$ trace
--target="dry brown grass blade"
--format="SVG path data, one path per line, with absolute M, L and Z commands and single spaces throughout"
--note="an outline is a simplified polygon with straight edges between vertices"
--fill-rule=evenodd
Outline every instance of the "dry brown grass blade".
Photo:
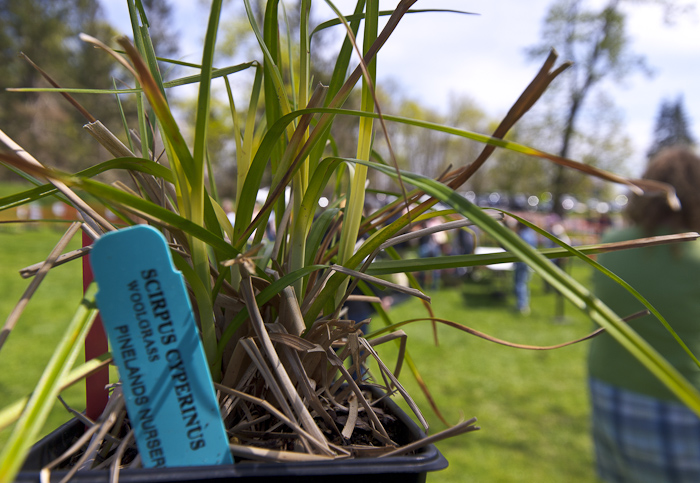
M 295 420 L 294 414 L 287 401 L 287 397 L 275 378 L 272 372 L 266 363 L 262 353 L 253 339 L 247 338 L 239 341 L 239 343 L 245 350 L 260 374 L 265 381 L 267 386 L 271 391 L 276 402 L 289 420 Z M 311 449 L 308 442 L 302 438 L 301 441 L 307 453 L 311 453 Z
M 367 351 L 369 351 L 374 358 L 380 369 L 391 381 L 393 385 L 403 398 L 409 407 L 414 413 L 421 424 L 427 430 L 429 426 L 417 405 L 408 392 L 400 383 L 397 378 L 383 362 L 370 343 L 365 339 L 361 337 L 360 342 Z
M 136 79 L 140 79 L 139 75 L 132 65 L 121 55 L 115 51 L 98 39 L 86 34 L 82 33 L 78 36 L 83 42 L 90 43 L 103 50 L 109 54 L 118 62 L 132 74 Z M 126 39 L 128 41 L 127 37 L 122 37 L 118 40 Z
M 92 240 L 94 241 L 100 238 L 102 231 L 95 223 L 95 222 L 86 217 L 81 213 L 79 213 L 80 217 L 85 223 L 81 226 L 82 231 Z
M 243 278 L 241 285 L 241 292 L 249 312 L 251 324 L 257 335 L 262 345 L 262 347 L 275 373 L 280 384 L 291 404 L 296 414 L 300 419 L 302 426 L 318 440 L 327 451 L 329 451 L 326 440 L 311 416 L 308 411 L 301 398 L 294 387 L 287 373 L 282 365 L 266 330 L 255 299 L 250 275 L 244 270 L 240 270 Z
M 492 137 L 502 139 L 513 126 L 539 99 L 554 79 L 572 64 L 568 61 L 552 71 L 558 55 L 553 49 L 538 73 L 533 80 L 526 88 L 493 133 Z M 495 150 L 495 146 L 486 145 L 476 160 L 469 165 L 446 176 L 455 178 L 448 184 L 451 188 L 456 189 L 462 185 L 481 167 Z
M 306 439 L 320 451 L 327 455 L 332 456 L 333 454 L 328 447 L 321 444 L 310 434 L 302 428 L 299 424 L 288 418 L 281 412 L 265 400 L 252 396 L 244 392 L 224 386 L 218 383 L 214 383 L 215 388 L 225 394 L 259 406 L 263 408 L 286 425 L 295 432 Z
M 238 312 L 243 309 L 244 305 L 240 300 L 240 299 L 226 295 L 220 292 L 215 302 L 215 306 L 222 309 L 231 310 L 237 313 Z
M 387 146 L 392 164 L 395 170 L 406 209 L 409 210 L 409 201 L 404 181 L 393 148 L 389 134 L 379 101 L 377 97 L 374 84 L 368 70 L 368 66 L 357 43 L 352 29 L 345 18 L 337 12 L 339 19 L 345 27 L 348 38 L 358 56 L 359 60 L 358 66 L 361 70 L 368 89 L 371 94 L 374 105 Z
M 595 253 L 602 253 L 626 249 L 648 247 L 673 243 L 677 243 L 697 240 L 700 236 L 700 234 L 696 232 L 687 232 L 678 234 L 664 235 L 644 238 L 625 241 L 608 243 L 602 244 L 596 247 Z
M 388 240 L 380 246 L 380 251 L 391 246 L 435 233 L 474 225 L 472 221 L 465 218 L 465 219 L 442 223 L 436 226 L 429 227 L 412 232 L 396 236 Z M 495 219 L 502 220 L 505 216 L 501 213 L 493 213 L 492 216 Z
M 64 453 L 47 464 L 41 471 L 49 471 L 80 451 L 82 447 L 86 444 L 99 429 L 99 425 L 93 425 L 88 427 L 78 440 L 75 441 Z
M 400 325 L 427 320 L 444 324 L 496 344 L 503 345 L 509 347 L 527 350 L 544 351 L 557 349 L 576 344 L 590 339 L 605 331 L 605 328 L 600 328 L 590 333 L 583 337 L 558 344 L 549 346 L 538 346 L 513 343 L 494 337 L 461 324 L 449 320 L 432 317 L 430 318 L 419 318 L 407 320 L 400 323 Z M 650 314 L 646 309 L 621 319 L 627 322 L 648 314 Z
M 368 341 L 373 347 L 375 347 L 389 341 L 398 339 L 400 340 L 398 353 L 396 367 L 393 373 L 396 378 L 399 378 L 405 355 L 408 336 L 403 330 L 400 329 L 388 334 Z
M 297 167 L 304 159 L 300 152 L 289 165 L 284 174 L 275 187 L 272 189 L 263 205 L 248 227 L 238 239 L 236 243 L 241 244 L 247 240 L 260 222 L 262 217 L 267 216 L 276 201 L 284 192 L 286 188 L 291 181 Z M 312 114 L 304 114 L 299 119 L 293 135 L 287 147 L 287 152 L 282 156 L 285 160 L 289 154 L 290 150 L 298 151 L 298 147 L 301 143 L 306 134 L 314 115 Z M 321 107 L 327 91 L 327 87 L 319 84 L 310 99 L 306 107 L 311 108 Z M 280 247 L 276 247 L 275 254 Z M 286 218 L 285 222 L 290 221 Z
M 109 152 L 116 157 L 136 157 L 136 155 L 125 145 L 108 129 L 98 120 L 95 120 L 83 126 L 83 128 L 87 131 Z
M 348 355 L 351 355 L 350 363 L 355 375 L 359 378 L 363 371 L 361 366 L 362 362 L 360 338 L 357 330 L 347 335 L 345 339 L 345 349 L 340 357 L 342 360 L 347 360 Z
M 95 122 L 96 120 L 89 112 L 68 93 L 63 92 L 60 94 L 84 116 L 88 122 Z M 61 87 L 51 76 L 32 61 L 27 55 L 20 51 L 20 56 L 42 75 L 46 81 L 54 87 L 57 88 Z
M 76 410 L 68 405 L 60 394 L 57 397 L 58 401 L 62 404 L 65 409 L 77 419 L 87 426 L 91 426 L 95 424 L 92 420 L 82 413 Z
M 319 348 L 317 345 L 301 337 L 281 332 L 270 332 L 269 334 L 270 338 L 273 342 L 280 343 L 294 350 L 306 352 Z
M 134 431 L 132 428 L 124 438 L 118 447 L 113 459 L 110 465 L 110 483 L 118 483 L 121 463 L 124 454 L 128 448 L 134 440 Z
M 270 369 L 265 362 L 265 358 L 257 345 L 253 339 L 247 338 L 239 341 L 239 343 L 246 352 L 258 370 L 259 374 L 263 377 L 268 387 L 272 392 L 279 406 L 289 420 L 294 420 L 294 415 L 281 388 Z
M 325 270 L 321 276 L 321 278 L 313 278 L 317 273 L 313 273 L 309 283 L 309 287 L 307 290 L 307 294 L 302 303 L 301 308 L 302 314 L 306 314 L 308 310 L 328 281 L 333 274 L 333 270 Z
M 98 120 L 83 126 L 100 144 L 115 157 L 138 157 L 125 145 L 108 129 Z M 177 211 L 165 194 L 166 184 L 160 185 L 153 176 L 135 171 L 128 171 L 136 187 L 141 185 L 146 191 L 150 199 L 157 203 L 160 206 L 166 207 L 172 212 L 177 213 Z M 169 192 L 170 195 L 174 200 L 176 197 L 174 192 Z
M 377 303 L 381 303 L 381 298 L 374 296 L 360 295 L 352 294 L 347 297 L 346 302 L 360 302 Z
M 117 420 L 119 411 L 123 409 L 124 403 L 123 398 L 117 396 L 113 393 L 113 398 L 111 398 L 105 411 L 101 417 L 102 421 L 99 425 L 99 430 L 93 436 L 85 451 L 76 463 L 66 475 L 60 481 L 60 483 L 67 483 L 79 470 L 88 468 L 105 436 Z
M 361 390 L 351 375 L 344 366 L 342 361 L 330 347 L 327 351 L 329 362 L 333 365 L 340 371 L 348 385 L 349 390 L 353 392 L 366 411 L 371 421 L 374 426 L 374 430 L 378 431 L 378 437 L 386 444 L 391 444 L 396 445 L 391 440 L 385 429 L 373 411 L 371 406 L 363 395 Z
M 302 313 L 293 287 L 289 286 L 282 290 L 281 294 L 280 313 L 279 317 L 280 323 L 284 326 L 288 333 L 298 336 L 302 334 L 306 329 Z
M 235 387 L 249 366 L 251 362 L 244 348 L 240 344 L 240 339 L 239 339 L 229 358 L 221 383 L 228 387 Z
M 680 209 L 680 203 L 676 195 L 673 187 L 665 183 L 652 180 L 638 179 L 629 179 L 607 171 L 602 170 L 586 164 L 541 151 L 532 148 L 531 154 L 553 162 L 556 164 L 579 171 L 587 175 L 626 186 L 633 192 L 638 195 L 642 195 L 660 192 L 664 194 L 670 206 L 676 211 Z
M 233 455 L 253 460 L 257 460 L 275 462 L 301 462 L 328 461 L 338 458 L 334 456 L 325 456 L 313 454 L 300 453 L 287 451 L 283 451 L 246 446 L 235 444 L 228 445 Z
M 400 447 L 392 451 L 379 455 L 380 458 L 384 457 L 395 456 L 415 451 L 435 442 L 457 436 L 469 432 L 475 431 L 480 429 L 480 427 L 474 425 L 478 419 L 473 418 L 469 420 L 456 425 L 433 435 L 431 435 L 419 440 Z
M 664 193 L 666 197 L 666 201 L 671 209 L 674 211 L 680 211 L 681 207 L 680 201 L 677 196 L 674 187 L 666 183 L 655 180 L 647 179 L 636 179 L 630 181 L 635 185 L 639 187 L 646 192 L 657 192 Z
M 66 185 L 61 181 L 52 177 L 53 172 L 47 169 L 32 156 L 0 129 L 0 143 L 4 144 L 13 154 L 0 153 L 0 159 L 5 162 L 29 174 L 39 178 L 44 178 L 58 189 L 84 217 L 86 222 L 91 219 L 98 223 L 102 229 L 109 231 L 115 230 L 111 223 L 100 215 L 79 197 Z
M 553 70 L 552 69 L 558 57 L 556 51 L 552 51 L 535 77 L 523 92 L 491 136 L 501 140 L 513 126 L 535 103 L 542 95 L 553 80 L 562 72 L 572 64 L 565 63 Z M 466 182 L 486 161 L 495 150 L 495 145 L 486 145 L 475 161 L 468 165 L 443 175 L 439 178 L 451 188 L 456 190 Z M 430 198 L 408 212 L 407 217 L 415 217 L 411 212 L 422 213 L 437 203 L 436 199 Z M 422 193 L 415 194 L 412 200 L 418 200 Z
M 341 433 L 343 437 L 347 440 L 349 440 L 353 434 L 358 417 L 358 413 L 359 405 L 357 399 L 353 393 L 348 400 L 349 405 L 348 410 L 349 408 L 348 416 L 345 424 Z
M 229 430 L 230 433 L 235 433 L 238 431 L 245 430 L 251 427 L 266 421 L 270 420 L 271 416 L 268 414 L 259 417 L 252 420 L 242 421 L 231 428 Z
M 52 267 L 56 267 L 68 262 L 82 257 L 88 254 L 91 249 L 91 246 L 87 246 L 62 254 L 57 258 Z M 42 266 L 44 266 L 45 262 L 40 262 L 21 269 L 19 271 L 20 276 L 25 279 L 35 276 Z
M 88 441 L 94 441 L 89 445 L 94 447 L 95 451 L 100 442 L 107 437 L 114 442 L 114 438 L 107 433 L 112 425 L 120 420 L 120 413 L 124 413 L 124 401 L 121 395 L 121 390 L 117 388 L 110 399 L 110 402 L 100 418 L 102 421 L 106 420 L 107 424 L 101 423 L 94 423 L 88 424 L 85 433 L 62 454 L 48 464 L 41 470 L 43 474 L 49 476 L 51 470 L 71 457 L 77 454 Z M 84 461 L 88 456 L 86 451 L 80 461 Z M 75 471 L 79 468 L 79 464 L 74 466 Z M 123 441 L 117 443 L 123 444 Z M 98 436 L 94 435 L 98 432 Z
M 98 419 L 96 423 L 101 426 L 99 431 L 92 439 L 88 448 L 85 453 L 86 461 L 79 470 L 86 469 L 94 466 L 97 457 L 103 447 L 103 443 L 109 443 L 109 445 L 120 442 L 119 438 L 112 435 L 110 431 L 118 435 L 121 428 L 114 428 L 117 423 L 121 424 L 126 417 L 126 407 L 121 385 L 117 384 L 111 394 L 107 405 Z
M 367 282 L 390 288 L 399 292 L 407 294 L 429 302 L 431 297 L 415 289 L 403 286 L 354 270 L 352 270 L 342 266 L 333 264 L 330 268 L 335 271 L 360 279 Z
M 324 388 L 328 387 L 335 379 L 335 370 L 328 364 L 326 352 L 340 336 L 339 334 L 345 335 L 348 331 L 338 330 L 336 326 L 343 325 L 351 325 L 351 323 L 338 320 L 327 320 L 323 321 L 319 320 L 312 325 L 305 335 L 306 339 L 314 342 L 318 348 L 307 352 L 303 359 L 303 364 L 310 379 L 317 382 L 317 387 Z
M 10 333 L 15 326 L 21 315 L 32 297 L 45 277 L 67 245 L 80 228 L 80 223 L 72 223 L 71 225 L 42 264 L 36 275 L 27 288 L 19 301 L 8 316 L 0 333 L 0 350 L 1 350 Z
M 245 401 L 234 396 L 223 397 L 225 396 L 219 392 L 218 396 L 222 401 L 220 404 L 222 417 L 227 420 L 230 420 L 231 416 L 237 409 L 241 409 L 245 414 L 244 420 L 250 420 L 254 419 L 247 405 L 243 404 Z M 224 387 L 230 387 L 242 392 L 251 386 L 252 382 L 257 375 L 257 369 L 247 358 L 245 366 L 241 366 L 242 374 L 237 381 L 236 386 L 230 385 Z M 244 349 L 237 343 L 237 350 L 240 350 L 247 357 Z
M 501 140 L 513 126 L 536 102 L 542 95 L 550 84 L 558 75 L 569 67 L 572 63 L 564 63 L 556 69 L 552 70 L 558 56 L 554 49 L 545 61 L 539 72 L 523 92 L 491 136 Z M 495 146 L 486 145 L 475 161 L 468 165 L 443 175 L 437 178 L 447 183 L 449 187 L 456 190 L 468 180 L 486 161 L 495 150 Z M 406 214 L 409 220 L 416 217 L 412 213 L 423 213 L 430 207 L 437 203 L 437 199 L 432 198 L 421 203 Z M 412 202 L 417 202 L 423 192 L 418 192 L 411 198 Z M 397 206 L 393 212 L 387 214 L 387 220 L 401 209 Z
M 272 340 L 283 344 L 282 350 L 282 354 L 285 358 L 286 366 L 290 368 L 297 382 L 297 386 L 306 400 L 319 417 L 323 419 L 326 424 L 327 428 L 334 432 L 338 433 L 336 425 L 325 409 L 318 396 L 315 391 L 317 384 L 308 377 L 298 353 L 300 351 L 307 353 L 312 350 L 323 350 L 312 343 L 304 339 L 279 332 L 271 332 L 270 336 Z

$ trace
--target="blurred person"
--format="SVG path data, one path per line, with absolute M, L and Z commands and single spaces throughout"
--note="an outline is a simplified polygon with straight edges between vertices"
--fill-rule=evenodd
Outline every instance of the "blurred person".
M 530 315 L 530 310 L 529 302 L 530 300 L 530 292 L 529 283 L 531 276 L 532 270 L 525 262 L 519 261 L 514 264 L 514 291 L 516 299 L 516 308 L 519 313 L 523 315 Z M 537 247 L 537 235 L 534 230 L 521 223 L 517 223 L 515 230 L 520 237 L 531 246 Z
M 590 392 L 592 407 L 592 430 L 598 476 L 606 482 L 700 482 L 700 419 L 684 405 L 640 363 L 606 332 L 591 341 L 588 363 Z M 599 262 L 637 289 L 666 319 L 694 354 L 700 353 L 700 242 L 685 243 L 619 251 L 599 255 Z M 607 232 L 602 241 L 611 242 L 691 230 L 700 232 L 700 158 L 687 149 L 670 148 L 661 152 L 650 161 L 644 178 L 664 182 L 673 186 L 681 203 L 680 211 L 673 211 L 663 196 L 632 197 L 626 215 L 631 223 L 628 227 Z M 700 388 L 700 370 L 655 317 L 647 316 L 632 323 L 632 327 L 697 388 Z M 593 278 L 595 293 L 620 316 L 631 315 L 642 308 L 635 298 L 611 279 L 596 271 Z
M 456 230 L 453 240 L 453 253 L 457 255 L 469 255 L 474 253 L 476 244 L 476 232 L 471 226 L 469 229 L 461 228 Z M 459 267 L 456 271 L 457 277 L 463 277 L 471 272 L 471 267 Z
M 444 231 L 439 231 L 419 238 L 418 255 L 421 258 L 440 257 L 443 253 L 443 246 L 447 241 L 447 236 Z M 420 272 L 419 277 L 421 284 L 425 284 L 430 286 L 430 288 L 437 289 L 440 285 L 440 270 L 433 270 L 426 272 Z M 431 218 L 424 223 L 420 228 L 431 228 L 437 226 L 441 223 L 439 219 L 435 218 Z

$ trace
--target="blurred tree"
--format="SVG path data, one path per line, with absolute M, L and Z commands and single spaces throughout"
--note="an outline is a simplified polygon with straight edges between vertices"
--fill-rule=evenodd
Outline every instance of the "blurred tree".
M 78 33 L 84 32 L 108 42 L 116 33 L 104 20 L 98 0 L 0 0 L 0 127 L 42 163 L 63 169 L 76 170 L 94 164 L 106 156 L 89 134 L 80 128 L 87 121 L 57 93 L 27 93 L 5 92 L 7 87 L 50 87 L 38 72 L 19 56 L 21 51 L 64 87 L 93 87 L 110 88 L 114 62 L 106 55 L 78 39 Z M 120 125 L 117 102 L 106 102 L 102 95 L 75 95 L 76 99 L 92 114 L 116 131 Z M 0 177 L 7 177 L 9 172 L 1 169 Z
M 663 148 L 671 146 L 694 146 L 696 143 L 689 131 L 688 121 L 683 102 L 683 97 L 679 96 L 675 102 L 667 100 L 662 101 L 658 113 L 654 130 L 654 140 L 646 155 L 650 158 L 656 154 Z
M 597 167 L 623 175 L 627 174 L 626 160 L 631 157 L 633 152 L 630 138 L 625 132 L 621 112 L 604 93 L 597 93 L 588 100 L 587 107 L 579 118 L 579 127 L 571 136 L 568 157 Z M 548 93 L 530 113 L 521 120 L 509 139 L 519 143 L 557 154 L 561 147 L 562 130 L 566 119 L 560 107 L 562 93 L 553 85 L 552 92 Z M 496 173 L 498 181 L 510 175 L 515 178 L 511 182 L 523 187 L 520 192 L 533 193 L 553 190 L 553 177 L 559 168 L 549 161 L 536 159 L 516 153 L 503 151 L 509 164 L 499 165 L 503 172 Z M 581 173 L 568 170 L 560 193 L 583 199 L 594 195 L 600 198 L 607 198 L 614 188 L 611 184 Z
M 584 0 L 556 0 L 551 6 L 545 18 L 540 43 L 529 49 L 527 53 L 530 58 L 540 58 L 554 48 L 559 50 L 565 60 L 573 61 L 573 67 L 561 76 L 559 87 L 553 91 L 560 101 L 550 104 L 556 111 L 557 127 L 560 133 L 559 145 L 555 152 L 563 157 L 571 157 L 573 144 L 592 138 L 589 134 L 583 134 L 582 114 L 585 110 L 587 101 L 595 91 L 601 96 L 605 81 L 619 82 L 627 76 L 637 71 L 648 72 L 643 57 L 630 53 L 630 42 L 626 32 L 626 16 L 622 9 L 623 0 L 608 0 L 600 7 L 594 6 L 588 7 Z M 572 173 L 560 166 L 555 166 L 551 175 L 550 186 L 553 195 L 554 211 L 563 215 L 563 209 L 560 203 L 561 197 L 570 189 Z M 677 4 L 673 0 L 637 0 L 633 3 L 651 3 L 664 5 L 668 14 Z M 605 110 L 598 109 L 597 116 L 605 115 Z M 595 121 L 585 127 L 596 126 Z M 597 161 L 589 156 L 591 162 Z

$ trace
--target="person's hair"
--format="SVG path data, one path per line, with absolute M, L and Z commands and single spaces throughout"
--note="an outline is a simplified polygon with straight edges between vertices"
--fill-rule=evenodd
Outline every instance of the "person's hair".
M 674 211 L 668 203 L 665 196 L 653 195 L 640 196 L 632 195 L 628 206 L 627 215 L 631 221 L 644 229 L 647 233 L 653 233 L 659 226 L 667 226 L 678 229 L 688 229 L 700 231 L 700 158 L 687 148 L 683 147 L 671 147 L 663 150 L 651 159 L 643 178 L 663 182 L 673 186 L 681 205 L 680 211 Z

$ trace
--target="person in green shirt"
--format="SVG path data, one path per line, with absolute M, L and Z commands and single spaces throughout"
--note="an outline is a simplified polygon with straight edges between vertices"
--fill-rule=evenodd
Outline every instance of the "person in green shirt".
M 608 334 L 603 333 L 591 342 L 588 362 L 590 391 L 592 407 L 592 432 L 599 478 L 608 482 L 700 482 L 700 419 L 682 403 L 644 367 Z M 618 251 L 600 255 L 598 261 L 639 291 L 665 318 L 694 354 L 700 354 L 700 240 L 686 243 Z M 604 243 L 686 231 L 700 231 L 700 158 L 687 148 L 666 148 L 650 161 L 644 178 L 664 182 L 674 187 L 681 204 L 680 210 L 672 209 L 665 196 L 632 196 L 626 214 L 631 223 L 627 227 L 610 231 L 602 238 Z M 696 387 L 700 389 L 700 369 L 655 317 L 647 316 L 630 323 L 632 327 Z M 601 273 L 596 272 L 593 281 L 595 294 L 619 315 L 624 317 L 643 309 L 640 303 L 622 287 Z

